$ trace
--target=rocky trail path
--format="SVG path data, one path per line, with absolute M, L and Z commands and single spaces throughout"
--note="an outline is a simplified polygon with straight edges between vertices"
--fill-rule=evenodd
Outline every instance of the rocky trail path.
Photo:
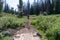
M 25 25 L 25 28 L 21 30 L 23 31 L 21 33 L 23 34 L 20 34 L 19 30 L 17 33 L 13 38 L 13 40 L 41 40 L 41 38 L 40 37 L 35 34 L 37 33 L 29 33 L 34 30 L 30 30 L 31 27 L 30 22 L 30 21 L 28 20 Z

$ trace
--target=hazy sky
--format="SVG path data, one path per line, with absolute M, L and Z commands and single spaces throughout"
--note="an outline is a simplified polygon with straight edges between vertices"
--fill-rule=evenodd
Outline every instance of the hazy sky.
M 19 0 L 6 0 L 9 5 L 9 7 L 14 7 L 14 9 L 17 9 L 17 4 L 19 4 Z
M 14 7 L 14 9 L 18 9 L 17 6 L 19 4 L 19 0 L 6 0 L 7 4 L 8 3 L 10 7 Z M 28 0 L 23 0 L 24 3 L 28 2 L 26 1 Z M 34 0 L 30 0 L 30 3 L 34 2 L 32 1 Z

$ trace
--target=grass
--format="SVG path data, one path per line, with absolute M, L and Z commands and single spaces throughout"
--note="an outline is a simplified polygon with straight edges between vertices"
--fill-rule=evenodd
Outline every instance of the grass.
M 3 39 L 1 40 L 11 40 L 11 37 L 7 36 L 8 37 L 3 37 Z
M 45 40 L 45 39 L 49 40 L 47 39 L 52 40 L 56 40 L 56 39 L 60 40 L 59 37 L 60 39 L 60 14 L 58 15 L 49 15 L 45 16 L 41 15 L 38 16 L 34 15 L 30 15 L 31 26 L 37 29 L 38 32 L 42 35 L 42 39 Z M 26 16 L 22 17 L 23 18 L 18 18 L 17 15 L 7 14 L 3 14 L 2 16 L 1 14 L 0 21 L 0 28 L 3 28 L 1 29 L 5 28 L 6 29 L 11 28 L 24 27 L 27 20 Z M 6 40 L 10 39 L 10 37 L 2 37 Z M 59 35 L 58 38 L 55 36 Z

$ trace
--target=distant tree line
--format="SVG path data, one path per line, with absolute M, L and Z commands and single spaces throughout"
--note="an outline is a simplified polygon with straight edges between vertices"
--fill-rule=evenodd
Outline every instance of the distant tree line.
M 26 4 L 23 5 L 23 3 L 22 3 L 24 1 L 20 0 L 20 2 L 19 3 L 22 3 L 22 5 L 20 5 L 21 6 L 21 8 L 23 8 L 21 9 L 22 13 L 21 14 L 23 14 L 24 13 L 24 15 L 27 15 L 27 13 L 30 13 L 30 15 L 40 15 L 40 14 L 43 14 L 43 15 L 50 15 L 50 14 L 60 14 L 60 0 L 45 0 L 44 2 L 43 0 L 38 0 L 36 1 L 36 0 L 34 0 L 33 4 L 30 4 L 30 2 L 29 3 L 27 2 L 27 7 Z M 28 8 L 28 4 L 30 5 L 29 10 L 26 9 Z M 22 9 L 24 9 L 22 10 Z M 28 0 L 29 1 L 29 0 Z M 22 2 L 21 1 L 22 1 Z
M 24 4 L 22 0 L 19 0 L 19 5 L 16 7 L 18 7 L 18 11 L 14 10 L 13 6 L 11 9 L 9 6 L 10 5 L 6 3 L 6 0 L 5 0 L 5 4 L 4 9 L 3 11 L 7 13 L 10 13 L 15 14 L 13 13 L 17 14 L 19 14 L 17 15 L 22 17 L 23 15 L 27 15 L 29 11 L 29 14 L 32 15 L 40 15 L 41 14 L 46 15 L 55 14 L 59 14 L 60 12 L 60 0 L 44 0 L 46 1 L 40 0 L 36 0 L 38 1 L 34 0 L 33 4 L 30 4 L 30 2 L 27 2 L 27 4 Z M 3 2 L 2 4 L 1 0 L 0 1 L 0 13 L 2 10 Z M 29 1 L 30 0 L 28 0 L 28 1 Z M 28 5 L 29 5 L 29 6 L 28 7 Z M 29 10 L 28 9 L 29 7 Z

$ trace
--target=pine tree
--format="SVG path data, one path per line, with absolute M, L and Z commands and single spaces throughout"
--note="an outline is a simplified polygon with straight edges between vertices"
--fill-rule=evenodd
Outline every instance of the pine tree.
M 57 14 L 60 13 L 60 0 L 56 0 L 56 12 Z
M 46 9 L 47 13 L 50 14 L 51 10 L 51 4 L 50 0 L 46 0 L 46 6 L 47 4 Z
M 3 4 L 1 1 L 1 0 L 0 1 L 0 14 L 2 12 Z
M 35 9 L 33 8 L 36 8 L 32 6 L 34 5 L 31 5 L 30 12 L 31 15 L 35 14 Z
M 9 13 L 10 11 L 8 4 L 5 4 L 4 11 L 4 12 Z
M 51 6 L 50 13 L 50 14 L 54 13 L 54 1 L 52 0 L 51 4 L 50 8 Z
M 44 10 L 44 5 L 43 0 L 40 0 L 41 4 L 40 5 L 40 12 L 41 10 L 40 14 L 43 14 Z
M 31 15 L 35 14 L 35 16 L 37 12 L 36 9 L 37 5 L 36 0 L 34 0 L 33 4 L 31 6 L 30 12 L 31 10 L 30 14 L 33 14 Z
M 39 0 L 37 0 L 36 11 L 36 15 L 39 15 L 40 11 L 39 6 Z
M 11 6 L 10 13 L 14 14 L 14 8 L 12 7 Z
M 30 8 L 30 4 L 29 0 L 28 0 L 27 5 L 27 16 L 29 20 Z
M 19 0 L 18 11 L 19 9 L 19 17 L 22 17 L 23 13 L 23 1 L 21 0 Z

